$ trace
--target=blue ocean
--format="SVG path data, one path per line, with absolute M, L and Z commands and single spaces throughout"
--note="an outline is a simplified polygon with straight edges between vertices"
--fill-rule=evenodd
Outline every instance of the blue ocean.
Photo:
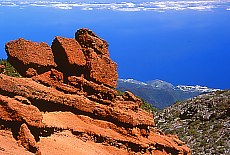
M 133 78 L 140 81 L 146 81 L 156 79 L 161 79 L 176 85 L 180 84 L 189 85 L 196 85 L 207 86 L 213 88 L 230 89 L 230 1 L 164 1 L 123 1 L 108 1 L 102 2 L 86 1 L 57 1 L 25 1 L 21 0 L 7 1 L 4 0 L 0 2 L 0 58 L 7 58 L 4 48 L 6 42 L 19 38 L 23 38 L 38 42 L 44 41 L 51 45 L 52 41 L 55 36 L 62 36 L 72 38 L 77 29 L 82 28 L 88 28 L 92 30 L 99 36 L 106 40 L 109 44 L 109 49 L 111 57 L 118 65 L 118 73 L 120 78 Z

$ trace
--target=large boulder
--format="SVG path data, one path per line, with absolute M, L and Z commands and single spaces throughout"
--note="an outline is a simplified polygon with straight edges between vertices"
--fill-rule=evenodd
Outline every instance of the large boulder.
M 91 49 L 86 49 L 87 57 L 87 61 L 88 75 L 86 73 L 86 78 L 96 82 L 101 83 L 107 86 L 114 88 L 116 88 L 117 83 L 118 75 L 116 71 L 117 67 L 117 64 L 112 61 L 109 57 L 105 56 L 104 55 L 100 56 L 95 52 L 91 51 Z
M 104 40 L 99 37 L 92 31 L 88 29 L 84 28 L 80 29 L 75 33 L 75 39 L 80 43 L 83 48 L 92 48 L 96 53 L 100 55 L 104 55 L 108 57 L 109 57 L 108 47 L 108 43 Z
M 55 56 L 55 61 L 62 72 L 69 74 L 83 74 L 83 69 L 82 67 L 86 65 L 86 59 L 84 54 L 82 51 L 80 44 L 73 38 L 55 37 L 54 41 L 52 43 L 52 49 L 53 53 Z
M 104 40 L 100 38 L 94 33 L 91 30 L 87 29 L 79 29 L 75 34 L 75 39 L 79 42 L 82 47 L 86 57 L 87 61 L 87 65 L 88 73 L 85 75 L 87 79 L 92 80 L 99 83 L 102 83 L 110 87 L 115 88 L 116 88 L 118 76 L 117 71 L 117 64 L 110 59 L 109 56 L 108 47 L 108 43 Z
M 19 39 L 12 41 L 8 42 L 5 47 L 8 56 L 8 60 L 17 70 L 21 75 L 28 77 L 30 77 L 39 73 L 47 71 L 52 67 L 56 67 L 56 63 L 54 61 L 54 57 L 51 49 L 49 45 L 48 44 L 43 42 L 39 43 L 34 42 L 20 38 Z

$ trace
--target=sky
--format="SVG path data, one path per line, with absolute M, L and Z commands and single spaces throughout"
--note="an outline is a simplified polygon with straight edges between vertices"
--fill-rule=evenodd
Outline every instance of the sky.
M 103 10 L 105 9 L 121 11 L 157 11 L 162 12 L 168 10 L 196 10 L 200 11 L 209 10 L 209 11 L 216 8 L 223 8 L 227 10 L 230 10 L 230 5 L 229 7 L 230 0 L 38 0 L 40 1 L 34 0 L 2 0 L 0 3 L 1 6 L 16 7 L 24 8 L 29 6 L 42 7 L 46 7 L 62 9 L 69 10 L 74 8 L 78 8 L 82 10 Z
M 4 44 L 9 41 L 19 38 L 23 38 L 38 42 L 44 41 L 51 44 L 55 36 L 73 37 L 76 30 L 80 28 L 85 27 L 92 29 L 97 35 L 105 39 L 109 44 L 109 50 L 112 58 L 118 65 L 118 70 L 119 78 L 132 78 L 143 82 L 156 79 L 160 79 L 171 83 L 175 85 L 196 85 L 207 86 L 213 88 L 230 89 L 230 63 L 229 59 L 230 55 L 230 0 L 216 1 L 208 0 L 204 1 L 152 1 L 144 0 L 128 1 L 124 2 L 120 0 L 92 1 L 93 0 L 69 1 L 63 0 L 49 1 L 3 0 L 0 3 L 0 58 L 6 58 L 6 54 L 4 50 Z

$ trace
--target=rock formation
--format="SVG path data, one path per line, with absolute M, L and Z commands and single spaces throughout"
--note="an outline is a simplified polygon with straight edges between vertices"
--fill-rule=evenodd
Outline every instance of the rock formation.
M 18 78 L 0 74 L 0 140 L 3 145 L 0 145 L 0 154 L 61 154 L 102 155 L 149 154 L 191 154 L 190 149 L 175 136 L 166 135 L 155 128 L 154 120 L 152 114 L 140 109 L 141 101 L 130 92 L 126 92 L 120 97 L 115 89 L 117 82 L 117 64 L 109 58 L 108 43 L 99 37 L 89 29 L 79 29 L 75 35 L 75 39 L 71 38 L 56 37 L 50 47 L 45 43 L 35 43 L 24 39 L 8 42 L 5 49 L 7 53 L 9 62 L 17 69 L 24 78 Z M 9 147 L 11 144 L 13 148 Z

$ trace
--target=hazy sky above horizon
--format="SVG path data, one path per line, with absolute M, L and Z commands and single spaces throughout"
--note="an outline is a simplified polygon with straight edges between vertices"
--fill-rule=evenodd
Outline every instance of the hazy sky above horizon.
M 81 10 L 102 10 L 106 9 L 106 10 L 129 11 L 154 11 L 163 12 L 167 10 L 192 10 L 205 11 L 209 11 L 216 8 L 221 8 L 225 9 L 229 11 L 230 9 L 230 0 L 174 0 L 38 0 L 40 1 L 34 0 L 3 0 L 0 2 L 0 6 L 14 7 L 18 7 L 23 8 L 30 6 L 37 7 L 46 7 L 62 9 L 68 10 L 72 9 L 77 8 Z
M 131 1 L 113 0 L 96 1 L 88 0 L 72 1 L 60 0 L 53 1 L 47 0 L 36 1 L 22 0 L 2 0 L 0 3 L 0 58 L 6 58 L 6 54 L 4 50 L 4 44 L 10 40 L 14 40 L 20 37 L 30 40 L 39 42 L 44 41 L 51 45 L 53 38 L 57 35 L 67 37 L 74 37 L 75 30 L 84 27 L 92 29 L 97 35 L 108 41 L 112 59 L 118 63 L 118 72 L 120 78 L 132 78 L 141 81 L 147 81 L 155 79 L 161 79 L 176 85 L 180 84 L 208 86 L 213 88 L 230 89 L 230 63 L 229 59 L 230 55 L 230 0 L 216 1 L 218 0 L 178 1 L 172 1 L 156 0 L 158 1 L 140 0 Z

